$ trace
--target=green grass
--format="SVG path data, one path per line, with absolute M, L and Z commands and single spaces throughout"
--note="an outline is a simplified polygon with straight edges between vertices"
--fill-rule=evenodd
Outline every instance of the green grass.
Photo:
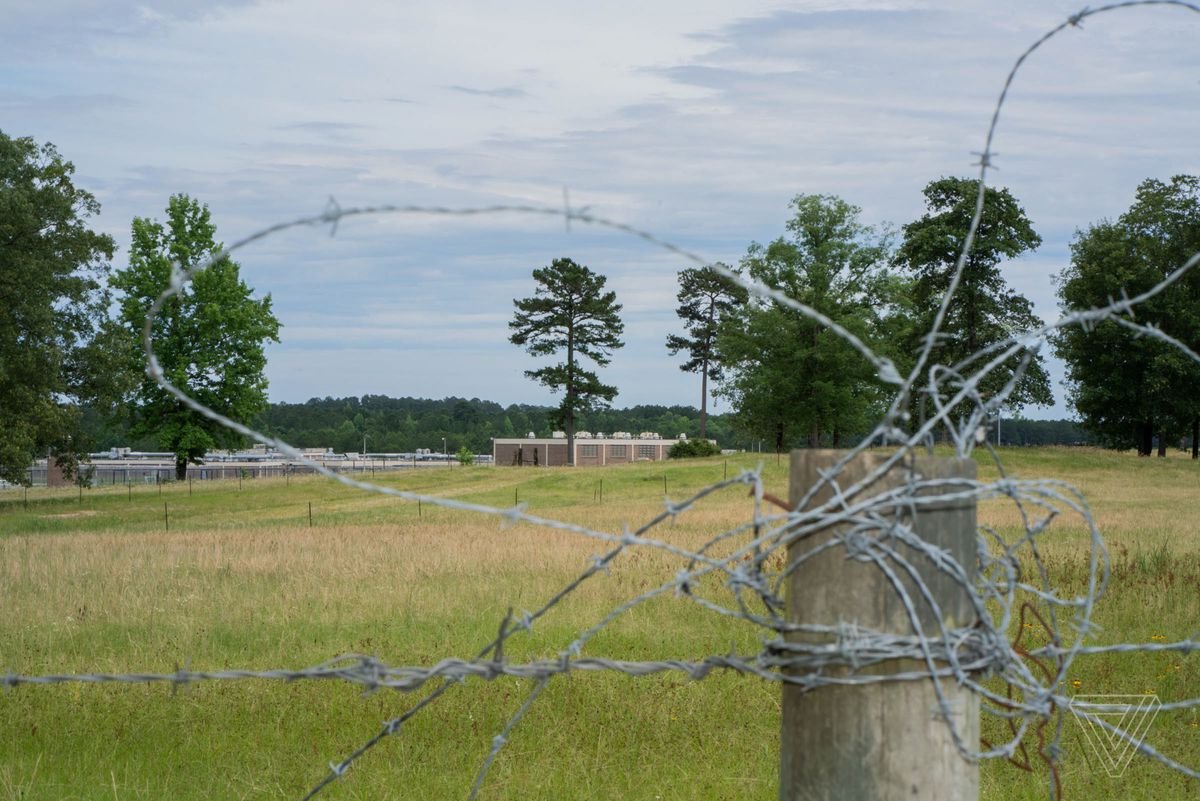
M 355 492 L 320 478 L 294 478 L 187 485 L 86 490 L 36 490 L 25 510 L 20 490 L 0 493 L 0 672 L 170 671 L 187 659 L 193 669 L 302 667 L 348 652 L 372 653 L 393 664 L 428 664 L 447 656 L 472 655 L 493 636 L 508 607 L 532 610 L 603 551 L 604 544 L 524 524 L 506 528 L 478 516 Z M 174 693 L 166 686 L 112 685 L 25 686 L 0 694 L 0 799 L 298 799 L 338 761 L 422 696 L 387 692 L 366 696 L 341 683 L 255 682 L 202 683 Z M 499 756 L 480 797 L 487 799 L 766 799 L 777 795 L 779 691 L 773 684 L 727 674 L 692 683 L 675 676 L 574 675 L 554 680 Z M 1086 491 L 1113 547 L 1114 580 L 1098 611 L 1102 642 L 1182 638 L 1200 627 L 1200 563 L 1193 517 L 1200 467 L 1185 459 L 1149 460 L 1091 450 L 1040 449 L 1005 452 L 1014 475 L 1070 479 Z M 722 477 L 726 460 L 715 459 L 582 470 L 451 469 L 375 476 L 388 486 L 502 506 L 525 501 L 532 512 L 618 533 L 662 510 L 664 472 L 670 497 L 678 499 Z M 322 796 L 333 799 L 464 798 L 495 735 L 531 689 L 528 681 L 504 679 L 458 686 L 373 751 Z M 639 607 L 593 641 L 592 653 L 637 659 L 758 651 L 758 632 L 670 597 Z M 627 555 L 506 648 L 514 660 L 554 654 L 615 605 L 673 576 L 679 564 L 655 552 Z M 1154 654 L 1092 659 L 1071 674 L 1083 693 L 1156 691 L 1164 701 L 1200 695 L 1200 659 Z M 1091 765 L 1069 720 L 1062 771 L 1068 798 L 1199 798 L 1197 783 L 1139 759 L 1122 779 L 1111 779 Z M 751 500 L 732 488 L 657 535 L 690 546 L 748 518 Z M 1055 583 L 1071 594 L 1083 592 L 1085 529 L 1063 518 L 1046 535 L 1045 557 Z M 1184 763 L 1200 765 L 1200 715 L 1162 714 L 1148 740 Z M 985 800 L 1046 798 L 1046 771 L 1032 775 L 995 761 L 984 766 L 981 779 Z M 1009 537 L 1020 531 L 1008 508 L 989 501 L 979 517 Z M 769 491 L 786 497 L 786 468 L 765 457 Z M 730 474 L 759 460 L 745 456 L 729 459 Z

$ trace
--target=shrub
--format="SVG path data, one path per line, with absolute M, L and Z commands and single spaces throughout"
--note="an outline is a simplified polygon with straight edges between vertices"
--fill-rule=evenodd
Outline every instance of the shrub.
M 462 445 L 456 453 L 455 457 L 460 464 L 465 467 L 473 465 L 475 461 L 475 454 L 466 445 Z
M 694 439 L 679 441 L 668 450 L 668 457 L 673 459 L 714 456 L 720 454 L 720 448 L 714 443 L 706 439 Z

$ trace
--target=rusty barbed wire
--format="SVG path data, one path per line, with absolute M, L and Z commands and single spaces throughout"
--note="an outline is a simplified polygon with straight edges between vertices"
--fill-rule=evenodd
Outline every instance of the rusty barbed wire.
M 1170 6 L 1200 14 L 1200 6 L 1179 0 L 1133 0 L 1081 10 L 1045 33 L 1019 56 L 1004 81 L 979 158 L 979 190 L 971 223 L 948 288 L 913 369 L 906 375 L 852 334 L 818 311 L 638 227 L 572 207 L 564 189 L 562 208 L 516 205 L 455 208 L 412 204 L 343 208 L 332 198 L 322 213 L 272 225 L 210 255 L 194 267 L 173 267 L 170 284 L 148 311 L 142 337 L 150 377 L 183 405 L 354 489 L 494 517 L 503 526 L 519 522 L 593 539 L 609 547 L 535 610 L 505 615 L 495 638 L 471 658 L 446 657 L 430 665 L 393 665 L 370 655 L 343 655 L 311 667 L 253 670 L 24 675 L 10 673 L 0 678 L 5 689 L 30 684 L 159 682 L 178 687 L 212 680 L 348 681 L 367 692 L 432 690 L 404 713 L 383 723 L 378 733 L 330 767 L 304 798 L 312 798 L 348 771 L 357 760 L 458 684 L 511 677 L 535 681 L 532 691 L 494 739 L 469 790 L 474 800 L 510 734 L 551 681 L 568 673 L 610 671 L 634 677 L 673 671 L 698 681 L 717 671 L 733 671 L 814 691 L 829 686 L 930 680 L 944 721 L 963 759 L 1002 758 L 1032 771 L 1031 749 L 1049 773 L 1049 795 L 1059 797 L 1062 717 L 1074 715 L 1187 777 L 1200 778 L 1197 768 L 1184 765 L 1100 716 L 1126 707 L 1075 702 L 1061 690 L 1075 660 L 1106 653 L 1200 651 L 1198 637 L 1170 643 L 1087 645 L 1095 630 L 1094 611 L 1109 578 L 1108 553 L 1082 493 L 1063 481 L 1012 479 L 988 444 L 1000 477 L 993 481 L 928 479 L 906 466 L 939 429 L 947 433 L 958 457 L 972 455 L 981 426 L 1011 393 L 1040 348 L 1056 330 L 1108 321 L 1170 345 L 1200 364 L 1200 357 L 1178 340 L 1132 316 L 1137 306 L 1167 289 L 1200 263 L 1198 252 L 1148 291 L 1090 310 L 1073 312 L 1034 331 L 1018 332 L 957 365 L 933 364 L 934 349 L 979 226 L 997 126 L 1016 77 L 1028 58 L 1056 36 L 1097 15 L 1133 7 Z M 343 219 L 384 213 L 468 217 L 503 214 L 535 215 L 606 228 L 644 241 L 699 266 L 712 266 L 761 299 L 785 306 L 827 327 L 855 348 L 896 395 L 874 430 L 840 459 L 794 507 L 765 492 L 761 466 L 705 488 L 678 502 L 666 497 L 662 511 L 641 526 L 615 533 L 528 513 L 525 504 L 501 508 L 380 486 L 329 470 L 281 440 L 256 431 L 204 406 L 165 379 L 150 337 L 155 316 L 196 274 L 237 250 L 286 229 L 329 225 L 332 236 Z M 584 654 L 594 636 L 630 610 L 668 593 L 717 615 L 737 618 L 761 634 L 762 649 L 756 654 L 714 654 L 701 659 L 632 661 Z M 784 619 L 784 582 L 805 563 L 829 549 L 879 569 L 900 599 L 913 630 L 907 634 L 878 631 L 848 622 L 831 625 L 794 624 Z M 607 573 L 617 557 L 633 549 L 651 549 L 678 559 L 680 568 L 657 586 L 627 600 L 567 642 L 556 657 L 514 663 L 503 654 L 508 639 L 533 629 L 539 619 L 591 578 Z M 986 526 L 979 529 L 975 564 L 963 564 L 913 531 L 909 515 L 922 507 L 987 500 L 1008 499 L 1019 513 L 1025 533 L 1011 542 Z M 751 519 L 692 550 L 653 535 L 656 528 L 694 510 L 716 492 L 746 486 L 755 500 Z M 1063 513 L 1075 515 L 1090 533 L 1086 592 L 1066 598 L 1054 587 L 1036 542 Z M 927 562 L 967 594 L 977 619 L 971 626 L 922 628 L 920 610 L 938 606 L 919 568 Z M 968 743 L 953 721 L 946 695 L 947 682 L 973 692 L 985 712 L 1004 721 L 1010 736 L 1003 742 Z M 842 486 L 843 468 L 869 447 L 887 455 L 861 480 Z M 913 426 L 906 409 L 917 392 L 934 401 L 933 416 Z M 904 485 L 868 495 L 868 488 L 892 469 L 908 470 Z M 1017 361 L 1000 393 L 984 398 L 979 383 Z M 1038 619 L 1048 643 L 1032 648 L 1023 639 L 1027 613 Z M 862 669 L 899 660 L 921 666 L 883 676 Z M 1162 709 L 1200 708 L 1200 697 L 1161 705 Z M 1034 564 L 1036 575 L 1027 579 L 1020 572 L 1021 557 Z M 802 546 L 832 529 L 833 535 L 805 551 Z M 813 504 L 820 491 L 830 493 L 829 501 Z

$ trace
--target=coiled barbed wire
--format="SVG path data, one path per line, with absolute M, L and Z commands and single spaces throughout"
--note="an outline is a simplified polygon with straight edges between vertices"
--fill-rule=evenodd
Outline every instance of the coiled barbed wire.
M 1188 653 L 1200 649 L 1198 637 L 1169 643 L 1085 644 L 1095 629 L 1093 614 L 1110 574 L 1107 552 L 1088 505 L 1079 491 L 1061 480 L 1013 480 L 991 450 L 1000 477 L 993 481 L 931 479 L 908 469 L 903 485 L 872 495 L 866 491 L 884 474 L 907 465 L 939 429 L 948 432 L 957 457 L 971 456 L 981 424 L 1004 403 L 1047 338 L 1058 329 L 1109 321 L 1177 348 L 1199 364 L 1200 356 L 1155 326 L 1134 320 L 1135 307 L 1164 291 L 1200 263 L 1197 253 L 1149 290 L 1090 310 L 1072 312 L 1034 331 L 1016 333 L 956 365 L 933 364 L 933 351 L 980 224 L 997 126 L 1017 75 L 1028 58 L 1061 32 L 1097 15 L 1130 7 L 1169 6 L 1200 14 L 1200 6 L 1180 0 L 1132 0 L 1081 10 L 1047 32 L 1020 55 L 1006 77 L 979 154 L 979 188 L 973 217 L 948 287 L 913 368 L 906 376 L 849 331 L 811 307 L 640 228 L 571 207 L 565 191 L 563 208 L 504 204 L 469 209 L 400 204 L 344 208 L 331 199 L 324 212 L 264 228 L 190 266 L 173 265 L 169 286 L 150 306 L 141 335 L 150 377 L 183 405 L 354 489 L 495 517 L 503 525 L 522 522 L 604 542 L 610 548 L 535 610 L 505 615 L 494 639 L 469 659 L 448 657 L 428 666 L 390 665 L 372 656 L 347 655 L 301 669 L 198 671 L 180 667 L 171 673 L 0 675 L 3 687 L 71 682 L 165 682 L 179 687 L 193 682 L 240 680 L 339 680 L 373 691 L 388 689 L 409 692 L 437 684 L 426 696 L 337 763 L 303 798 L 310 799 L 347 772 L 359 758 L 460 682 L 506 676 L 536 680 L 532 692 L 495 738 L 471 786 L 474 800 L 506 739 L 551 680 L 571 672 L 614 671 L 636 677 L 673 670 L 699 681 L 715 670 L 729 670 L 818 692 L 824 686 L 931 680 L 945 725 L 964 759 L 1015 758 L 1031 730 L 1039 737 L 1038 753 L 1051 771 L 1050 796 L 1059 795 L 1057 772 L 1064 713 L 1072 715 L 1184 775 L 1200 779 L 1200 770 L 1181 764 L 1100 715 L 1130 706 L 1082 702 L 1059 691 L 1075 659 L 1092 655 L 1139 651 Z M 765 493 L 760 467 L 713 484 L 680 501 L 665 500 L 663 511 L 639 527 L 615 533 L 530 514 L 524 504 L 500 508 L 381 486 L 328 470 L 288 444 L 219 414 L 167 381 L 153 348 L 152 324 L 166 302 L 203 270 L 236 251 L 285 229 L 328 225 L 332 236 L 343 219 L 382 214 L 465 216 L 517 214 L 551 217 L 606 228 L 643 240 L 699 266 L 711 266 L 758 297 L 785 306 L 821 324 L 854 347 L 896 394 L 876 428 L 840 458 L 793 509 Z M 627 661 L 583 654 L 593 637 L 627 611 L 667 593 L 757 628 L 763 634 L 760 653 L 713 655 L 697 660 Z M 831 548 L 880 570 L 900 600 L 913 630 L 908 634 L 878 631 L 851 623 L 820 625 L 789 623 L 784 616 L 783 583 L 807 561 Z M 503 657 L 506 640 L 524 631 L 626 551 L 639 548 L 658 550 L 681 560 L 678 572 L 647 592 L 628 599 L 565 645 L 556 658 L 515 663 Z M 1021 517 L 1025 534 L 1009 542 L 987 526 L 978 531 L 975 565 L 964 565 L 914 532 L 906 515 L 923 506 L 974 503 L 989 499 L 1009 499 Z M 652 536 L 656 528 L 690 511 L 715 492 L 734 486 L 748 487 L 755 500 L 750 520 L 692 550 Z M 1064 598 L 1053 585 L 1036 541 L 1062 513 L 1073 513 L 1086 525 L 1090 539 L 1086 593 Z M 918 555 L 965 592 L 978 620 L 972 625 L 923 631 L 920 610 L 938 605 L 913 561 Z M 1010 739 L 981 748 L 958 732 L 942 686 L 948 681 L 977 695 L 984 711 L 1009 723 Z M 858 482 L 842 485 L 843 468 L 869 447 L 885 453 Z M 935 413 L 907 433 L 909 404 L 917 392 L 933 400 Z M 1028 614 L 1040 622 L 1050 643 L 1027 649 L 1021 642 Z M 1002 390 L 985 398 L 978 385 L 1017 360 Z M 701 580 L 721 579 L 735 603 L 720 603 L 702 593 Z M 862 668 L 903 659 L 921 666 L 894 674 L 861 673 Z M 1161 710 L 1200 707 L 1200 697 L 1162 704 Z M 1032 561 L 1037 575 L 1026 581 L 1019 570 L 1020 556 Z M 834 534 L 806 551 L 795 547 L 832 528 Z M 728 554 L 712 555 L 718 543 L 732 547 Z M 791 547 L 798 555 L 774 567 Z M 818 492 L 831 497 L 814 505 Z M 816 635 L 798 642 L 795 634 Z

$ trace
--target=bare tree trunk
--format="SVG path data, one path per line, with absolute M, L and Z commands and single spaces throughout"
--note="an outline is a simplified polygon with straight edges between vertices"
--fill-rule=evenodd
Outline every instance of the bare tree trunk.
M 1164 430 L 1160 430 L 1158 436 L 1158 442 L 1157 457 L 1166 457 L 1167 445 L 1166 433 Z
M 573 401 L 575 388 L 574 383 L 574 350 L 573 337 L 568 333 L 567 360 L 566 412 L 564 416 L 568 450 L 566 464 L 573 467 L 575 463 L 574 441 L 575 437 L 574 405 Z
M 175 477 L 177 481 L 185 481 L 187 478 L 187 469 L 188 463 L 186 457 L 181 457 L 177 456 L 175 466 Z
M 1192 452 L 1192 459 L 1197 460 L 1200 456 L 1200 416 L 1194 416 L 1192 428 L 1192 440 L 1191 444 Z
M 1141 435 L 1141 441 L 1139 447 L 1139 456 L 1150 457 L 1153 447 L 1153 426 L 1152 422 L 1148 421 L 1142 424 Z
M 702 364 L 702 391 L 700 411 L 700 426 L 699 430 L 701 439 L 707 439 L 706 427 L 707 417 L 706 407 L 707 401 L 708 365 L 707 359 Z
M 808 439 L 809 448 L 820 448 L 821 443 L 820 440 L 821 435 L 820 424 L 815 421 L 811 426 Z

